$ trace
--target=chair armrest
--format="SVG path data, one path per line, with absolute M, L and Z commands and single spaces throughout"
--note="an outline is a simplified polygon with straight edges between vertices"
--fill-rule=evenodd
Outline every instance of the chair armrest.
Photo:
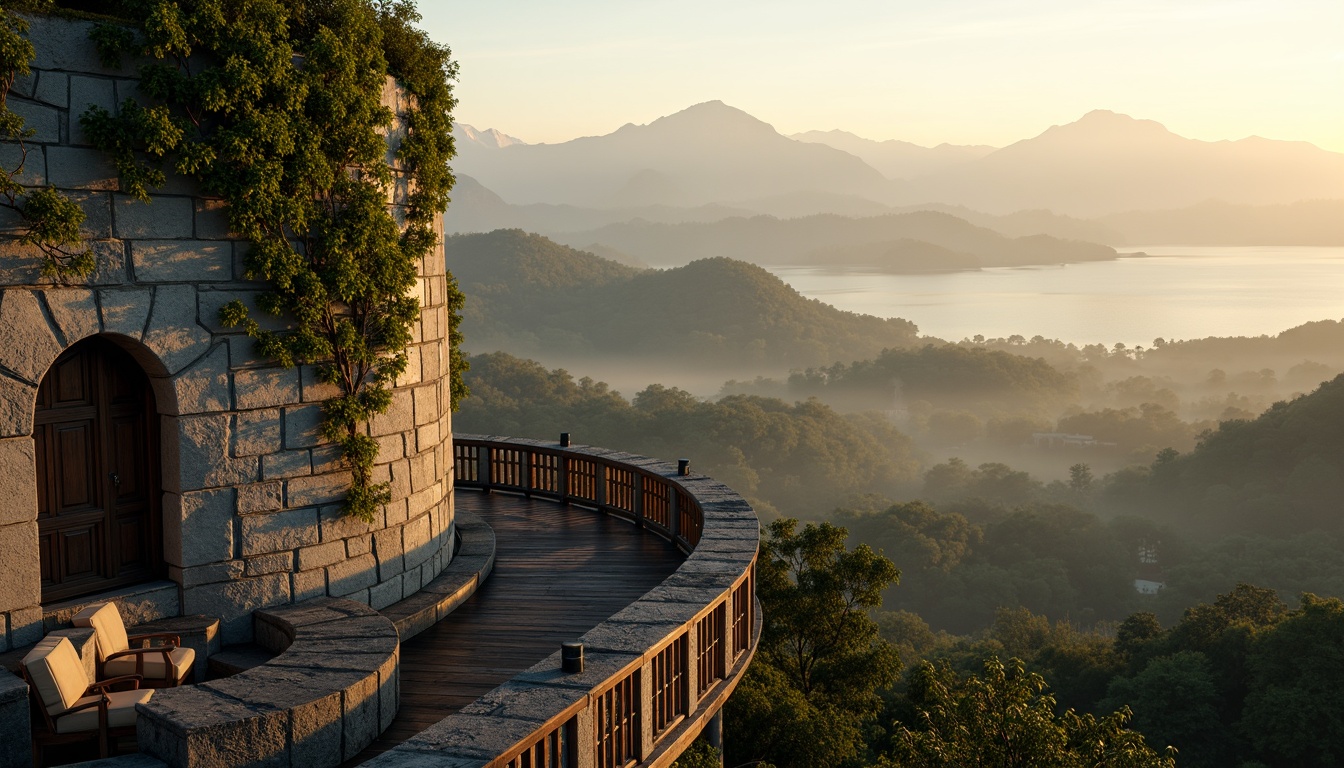
M 90 685 L 87 690 L 102 693 L 106 693 L 108 689 L 115 685 L 130 684 L 128 690 L 138 690 L 143 676 L 138 675 L 124 675 L 96 682 Z
M 117 658 L 128 656 L 136 656 L 156 654 L 161 654 L 166 658 L 177 647 L 173 646 L 164 645 L 144 648 L 132 648 L 114 653 L 109 655 L 104 659 L 104 663 Z
M 101 694 L 96 700 L 78 705 L 52 716 L 53 718 L 57 719 L 73 713 L 87 709 L 96 707 L 100 709 L 105 709 L 110 704 L 110 700 L 104 691 L 96 691 Z M 92 691 L 94 687 L 92 686 L 87 690 Z
M 181 646 L 180 635 L 172 633 L 150 633 L 148 634 L 132 635 L 127 638 L 129 644 L 148 641 L 156 639 L 163 640 L 165 644 L 169 644 L 175 647 Z

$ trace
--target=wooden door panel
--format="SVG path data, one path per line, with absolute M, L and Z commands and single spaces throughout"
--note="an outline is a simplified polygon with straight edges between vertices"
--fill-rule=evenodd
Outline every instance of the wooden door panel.
M 94 337 L 70 348 L 55 362 L 39 386 L 34 432 L 37 466 L 40 554 L 44 603 L 93 593 L 155 577 L 161 570 L 156 415 L 148 378 L 129 355 L 104 339 Z
M 55 429 L 56 444 L 58 448 L 58 494 L 54 512 L 59 515 L 85 510 L 100 503 L 98 489 L 99 481 L 95 449 L 99 438 L 95 435 L 96 425 L 92 420 L 59 425 Z

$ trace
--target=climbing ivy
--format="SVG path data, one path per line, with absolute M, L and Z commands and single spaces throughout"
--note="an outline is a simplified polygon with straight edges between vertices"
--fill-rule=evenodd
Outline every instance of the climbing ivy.
M 373 466 L 379 450 L 366 425 L 391 405 L 393 383 L 406 372 L 414 325 L 420 316 L 417 264 L 435 247 L 434 216 L 445 208 L 454 179 L 447 163 L 454 153 L 451 125 L 457 67 L 448 50 L 414 27 L 420 16 L 407 0 L 125 0 L 117 11 L 133 24 L 100 26 L 92 35 L 105 61 L 117 63 L 127 54 L 141 59 L 139 89 L 149 105 L 128 99 L 113 113 L 94 107 L 80 118 L 85 130 L 117 166 L 123 190 L 144 199 L 166 179 L 166 170 L 199 179 L 205 191 L 226 201 L 231 230 L 251 244 L 245 261 L 248 277 L 269 283 L 256 308 L 291 320 L 287 331 L 266 331 L 240 301 L 225 306 L 219 314 L 226 325 L 243 327 L 262 354 L 284 366 L 315 363 L 319 378 L 339 390 L 323 404 L 322 435 L 340 445 L 354 475 L 345 503 L 346 513 L 368 521 L 390 498 L 388 483 L 374 483 Z M 449 277 L 452 403 L 466 395 L 457 319 L 463 297 Z M 403 86 L 400 124 L 381 100 L 389 73 Z M 401 131 L 395 166 L 388 159 L 386 136 Z
M 51 9 L 51 3 L 38 0 L 0 0 L 0 142 L 14 149 L 0 156 L 0 207 L 18 216 L 23 223 L 18 227 L 20 242 L 37 247 L 42 255 L 42 274 L 60 281 L 90 275 L 96 267 L 92 251 L 83 245 L 79 230 L 85 218 L 83 210 L 74 202 L 51 187 L 30 186 L 23 183 L 31 148 L 27 142 L 36 132 L 26 126 L 23 117 L 9 108 L 8 97 L 18 78 L 28 75 L 36 51 L 27 37 L 28 22 L 16 12 L 43 12 Z

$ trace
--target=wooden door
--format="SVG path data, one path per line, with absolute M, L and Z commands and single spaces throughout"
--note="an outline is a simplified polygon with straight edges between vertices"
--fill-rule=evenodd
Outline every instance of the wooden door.
M 37 462 L 38 512 L 43 603 L 48 603 L 156 578 L 161 575 L 157 414 L 148 378 L 131 356 L 107 340 L 95 337 L 74 345 L 55 361 L 39 387 L 35 416 L 34 435 Z

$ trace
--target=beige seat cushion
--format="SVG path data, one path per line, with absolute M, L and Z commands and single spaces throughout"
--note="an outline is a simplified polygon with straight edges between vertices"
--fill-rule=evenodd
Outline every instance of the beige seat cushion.
M 148 678 L 182 680 L 194 662 L 194 649 L 181 647 L 172 650 L 169 654 L 169 662 L 172 668 L 170 673 L 165 667 L 163 653 L 155 651 L 137 655 L 143 655 L 143 677 Z M 136 658 L 132 654 L 107 661 L 104 668 L 106 677 L 136 674 Z
M 107 694 L 110 701 L 108 713 L 108 728 L 132 726 L 136 723 L 136 704 L 148 702 L 154 692 L 151 688 L 142 690 L 116 691 Z M 55 720 L 56 732 L 60 734 L 97 730 L 99 726 L 99 715 L 97 706 L 59 718 Z M 92 702 L 99 700 L 99 694 L 82 698 L 78 703 Z
M 83 697 L 89 684 L 83 665 L 73 646 L 67 638 L 53 635 L 46 637 L 34 646 L 21 662 L 35 686 L 42 703 L 50 714 L 58 714 L 71 708 Z
M 72 617 L 72 623 L 79 627 L 92 627 L 96 633 L 99 658 L 101 660 L 112 654 L 129 649 L 129 644 L 126 628 L 115 603 L 107 602 L 87 606 Z

